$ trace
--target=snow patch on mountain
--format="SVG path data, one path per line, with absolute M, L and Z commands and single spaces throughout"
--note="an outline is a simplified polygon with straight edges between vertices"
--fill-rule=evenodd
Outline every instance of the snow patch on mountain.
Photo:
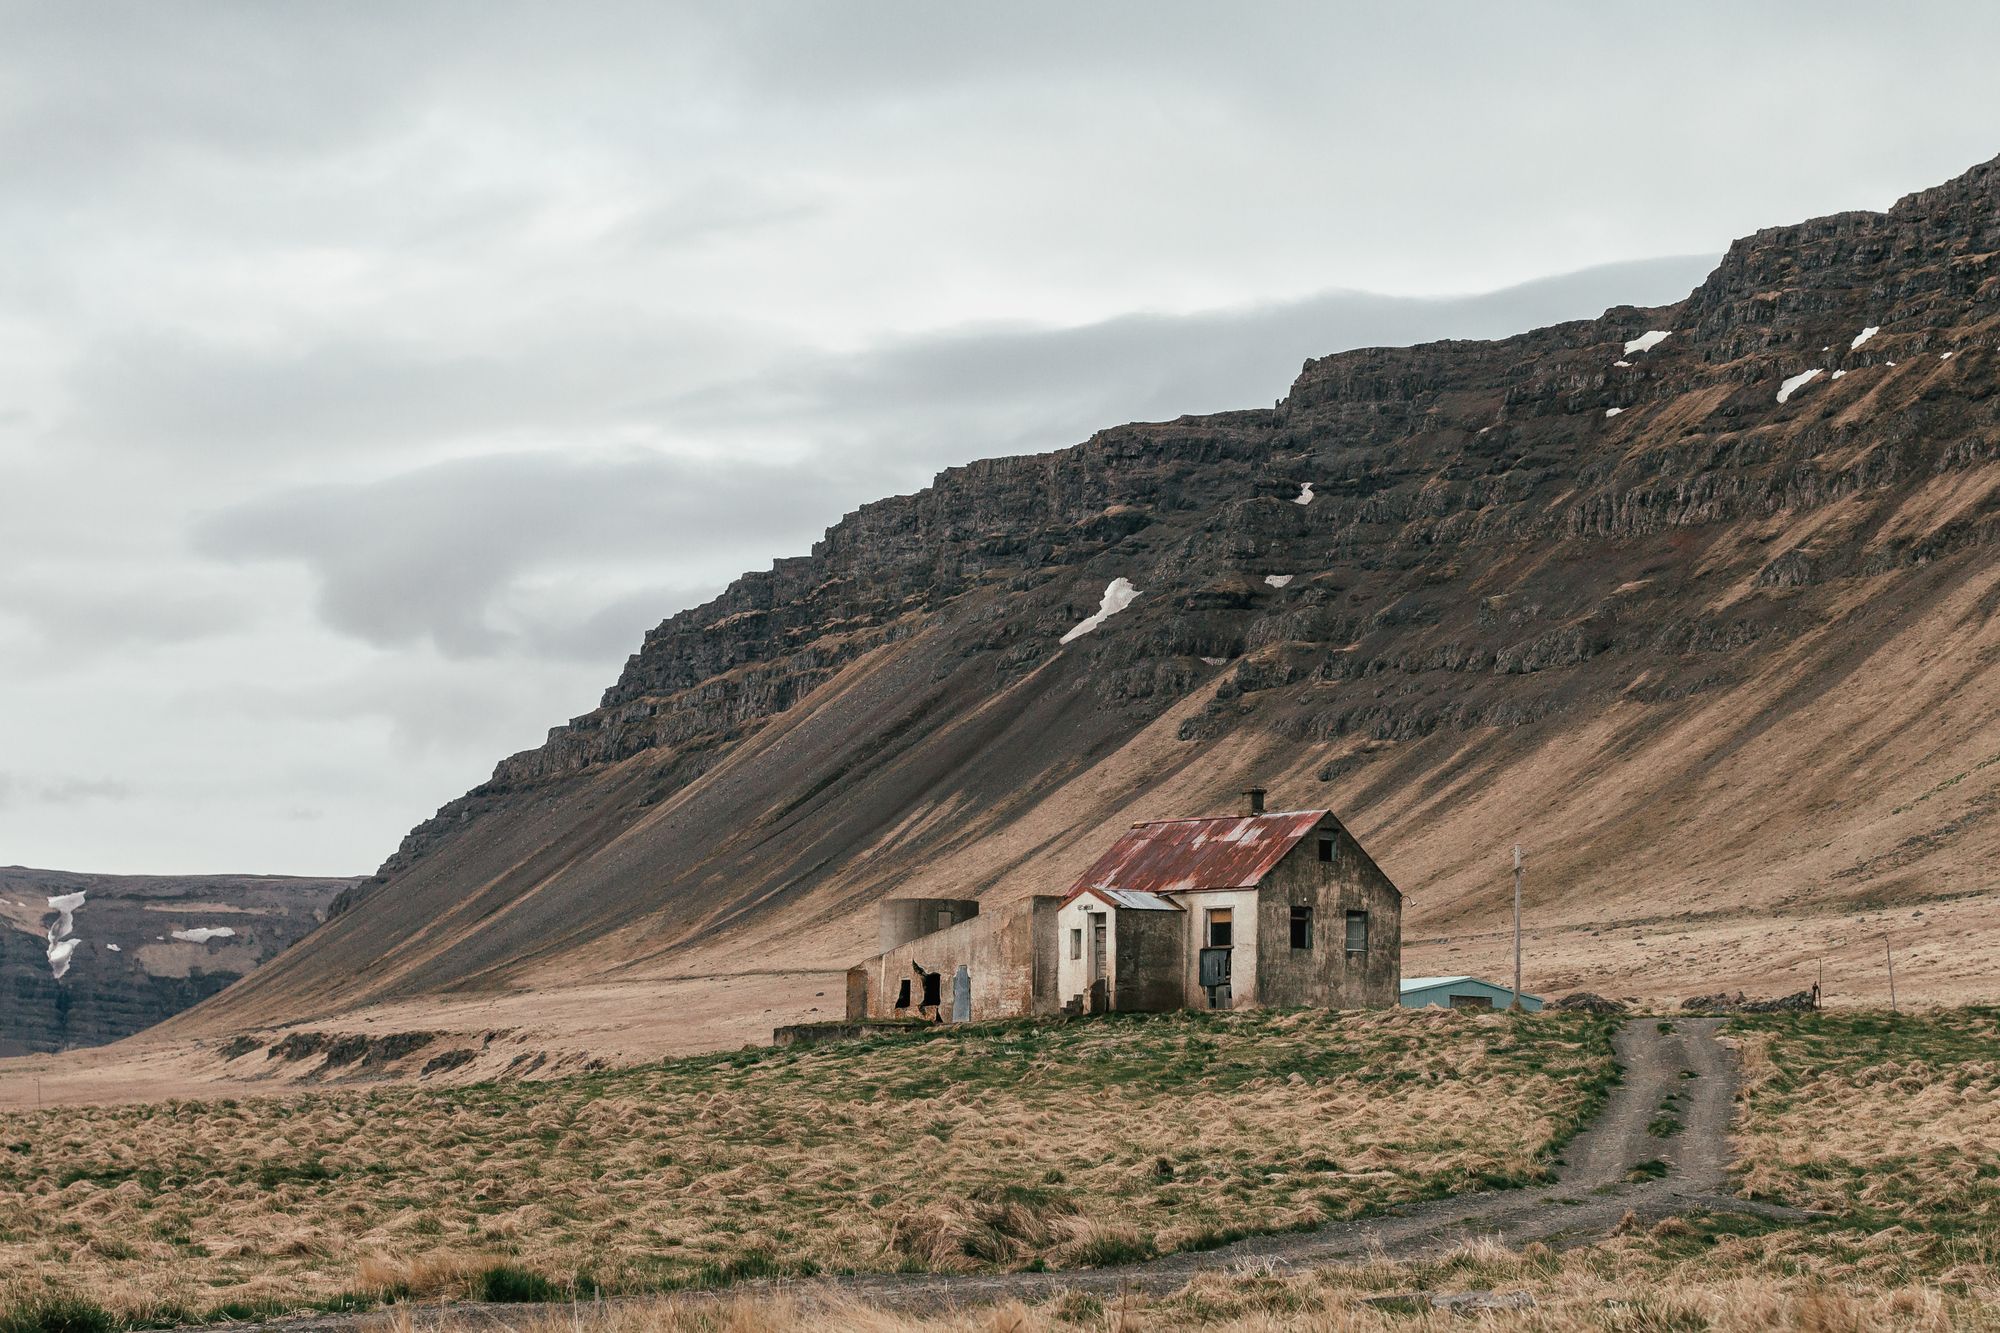
M 1778 403 L 1783 405 L 1798 390 L 1822 373 L 1821 369 L 1815 368 L 1786 379 L 1781 385 L 1776 397 Z
M 1142 594 L 1125 577 L 1117 577 L 1109 583 L 1102 597 L 1098 611 L 1077 625 L 1061 637 L 1060 643 L 1065 645 L 1099 627 L 1110 617 L 1125 609 Z M 178 938 L 181 933 L 175 932 Z
M 47 949 L 47 957 L 54 979 L 61 980 L 70 968 L 73 954 L 82 940 L 73 937 L 56 941 L 51 941 Z
M 70 968 L 72 956 L 81 940 L 74 936 L 74 913 L 84 905 L 86 893 L 79 891 L 67 894 L 53 895 L 47 898 L 48 907 L 58 913 L 58 921 L 48 929 L 46 956 L 54 979 L 61 980 Z

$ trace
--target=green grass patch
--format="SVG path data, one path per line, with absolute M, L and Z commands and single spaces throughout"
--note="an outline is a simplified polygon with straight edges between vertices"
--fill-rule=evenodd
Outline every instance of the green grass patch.
M 0 1333 L 112 1333 L 120 1327 L 120 1321 L 94 1301 L 78 1294 L 48 1294 L 36 1298 L 17 1308 L 0 1313 Z

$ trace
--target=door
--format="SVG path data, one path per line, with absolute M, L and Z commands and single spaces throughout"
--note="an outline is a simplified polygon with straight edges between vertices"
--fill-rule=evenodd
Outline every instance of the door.
M 1198 981 L 1206 993 L 1210 1008 L 1226 1009 L 1231 1007 L 1233 950 L 1229 948 L 1206 947 L 1200 950 L 1198 958 Z
M 1199 981 L 1207 995 L 1209 1008 L 1226 1010 L 1232 1006 L 1233 990 L 1231 981 L 1233 968 L 1233 910 L 1225 908 L 1208 910 L 1206 917 L 1205 946 L 1201 949 L 1199 959 Z
M 1091 933 L 1089 979 L 1093 982 L 1105 978 L 1107 974 L 1108 924 L 1107 917 L 1102 914 L 1094 914 L 1091 918 Z

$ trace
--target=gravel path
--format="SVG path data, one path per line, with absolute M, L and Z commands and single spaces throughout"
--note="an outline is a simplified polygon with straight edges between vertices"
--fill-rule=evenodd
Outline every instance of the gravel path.
M 721 1293 L 686 1293 L 681 1300 L 780 1293 L 803 1305 L 830 1296 L 903 1311 L 938 1311 L 1011 1299 L 1034 1301 L 1063 1292 L 1173 1292 L 1196 1274 L 1252 1264 L 1303 1267 L 1376 1259 L 1411 1260 L 1445 1254 L 1472 1240 L 1488 1236 L 1512 1248 L 1536 1241 L 1560 1247 L 1596 1240 L 1616 1228 L 1629 1212 L 1643 1223 L 1702 1207 L 1804 1217 L 1800 1214 L 1743 1201 L 1724 1192 L 1737 1079 L 1732 1053 L 1715 1039 L 1720 1019 L 1679 1019 L 1669 1024 L 1647 1017 L 1630 1021 L 1614 1038 L 1623 1077 L 1597 1120 L 1570 1143 L 1551 1187 L 1466 1194 L 1309 1232 L 1252 1237 L 1217 1249 L 1092 1270 L 981 1275 L 869 1275 L 744 1283 Z M 547 1315 L 547 1307 L 469 1304 L 433 1308 L 495 1329 L 508 1330 Z M 259 1326 L 277 1333 L 348 1333 L 371 1315 L 335 1315 L 282 1320 Z M 1680 1128 L 1663 1139 L 1648 1128 L 1674 1093 Z M 1657 1160 L 1667 1174 L 1633 1183 L 1633 1169 Z

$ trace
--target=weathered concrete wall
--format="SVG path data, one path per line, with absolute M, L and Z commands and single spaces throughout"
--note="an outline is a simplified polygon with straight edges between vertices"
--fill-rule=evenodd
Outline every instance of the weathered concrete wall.
M 1266 942 L 1257 961 L 1257 1003 L 1274 1007 L 1314 1005 L 1336 1008 L 1390 1008 L 1400 1004 L 1401 898 L 1394 886 L 1336 819 L 1330 816 L 1276 866 L 1261 886 L 1257 911 L 1260 937 Z M 1348 911 L 1366 911 L 1369 917 L 1369 946 L 1365 954 L 1348 954 L 1345 948 L 1345 918 Z M 1310 950 L 1290 949 L 1290 919 L 1293 906 L 1313 907 L 1313 941 Z M 1318 860 L 1318 834 L 1331 832 L 1336 838 L 1335 860 L 1329 865 Z
M 1180 1008 L 1185 1003 L 1181 980 L 1186 932 L 1186 912 L 1124 909 L 1113 913 L 1116 955 L 1110 1004 L 1114 1010 L 1130 1012 L 1155 1012 Z
M 866 975 L 865 1014 L 872 1019 L 914 1015 L 923 998 L 913 966 L 941 974 L 940 991 L 946 1018 L 950 1017 L 952 977 L 961 964 L 967 968 L 971 984 L 971 1020 L 978 1020 L 1052 1012 L 1058 1007 L 1050 952 L 1037 959 L 1035 943 L 1038 934 L 1049 948 L 1058 897 L 1037 896 L 895 946 L 861 966 Z M 900 1011 L 894 1008 L 902 980 L 912 981 L 912 1007 Z
M 978 901 L 931 898 L 887 899 L 878 905 L 878 951 L 886 952 L 916 939 L 976 917 L 979 911 Z
M 1093 919 L 1107 921 L 1107 971 L 1115 975 L 1117 942 L 1115 932 L 1108 926 L 1110 909 L 1104 901 L 1085 893 L 1064 906 L 1057 915 L 1056 930 L 1058 943 L 1057 964 L 1057 1005 L 1083 998 L 1090 980 L 1090 944 Z
M 1186 909 L 1184 924 L 1185 935 L 1184 956 L 1179 976 L 1183 1005 L 1201 1009 L 1210 1006 L 1206 991 L 1199 985 L 1199 954 L 1208 937 L 1209 913 L 1214 910 L 1229 909 L 1233 917 L 1232 1008 L 1245 1008 L 1261 1003 L 1259 960 L 1264 948 L 1258 891 L 1252 890 L 1202 891 L 1176 895 Z
M 1057 985 L 1057 972 L 1060 953 L 1057 905 L 1062 901 L 1058 895 L 1038 895 L 1030 901 L 1036 906 L 1031 915 L 1030 927 L 1033 943 L 1035 1012 L 1055 1012 L 1062 1006 Z

